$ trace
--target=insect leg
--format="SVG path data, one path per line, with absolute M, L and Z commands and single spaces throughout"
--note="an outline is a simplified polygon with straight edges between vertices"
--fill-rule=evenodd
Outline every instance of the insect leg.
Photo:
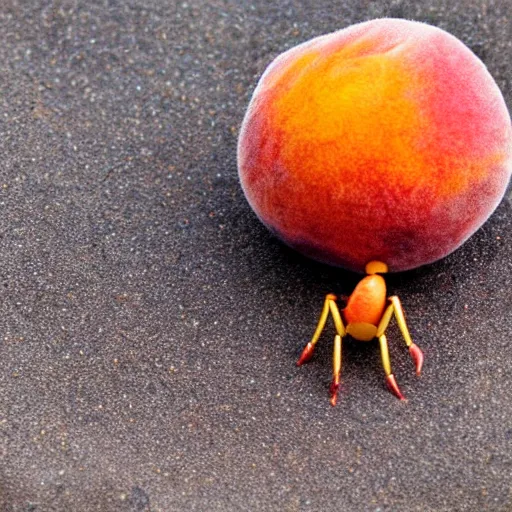
M 337 307 L 334 301 L 336 300 L 336 296 L 332 294 L 328 294 L 325 298 L 323 307 L 316 329 L 310 342 L 306 346 L 303 351 L 297 363 L 298 367 L 311 359 L 313 353 L 314 347 L 318 340 L 325 325 L 330 310 L 332 311 L 330 304 L 332 303 L 337 311 Z M 339 317 L 339 311 L 338 314 Z M 335 321 L 336 324 L 336 318 Z
M 386 330 L 393 315 L 394 309 L 394 308 L 393 304 L 389 304 L 384 313 L 381 319 L 377 328 L 377 331 L 376 336 L 379 337 L 383 334 L 384 334 Z
M 400 300 L 397 296 L 391 296 L 390 300 L 392 304 L 395 317 L 399 327 L 416 367 L 416 371 L 417 375 L 420 375 L 423 363 L 424 356 L 420 348 L 414 343 L 413 343 L 409 332 L 407 326 L 403 309 Z
M 405 400 L 405 398 L 402 394 L 397 384 L 394 376 L 391 370 L 391 366 L 390 362 L 388 346 L 387 341 L 385 334 L 381 334 L 378 339 L 379 339 L 381 354 L 382 362 L 386 376 L 386 382 L 390 391 L 401 400 Z
M 330 402 L 332 406 L 336 406 L 337 396 L 338 390 L 340 386 L 340 377 L 342 357 L 342 340 L 341 336 L 337 334 L 334 339 L 333 362 L 333 378 L 330 387 L 330 393 L 331 395 Z

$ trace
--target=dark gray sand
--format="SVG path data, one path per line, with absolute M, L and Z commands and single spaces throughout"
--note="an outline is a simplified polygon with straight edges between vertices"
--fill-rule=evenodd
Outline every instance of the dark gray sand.
M 512 511 L 512 214 L 510 196 L 469 243 L 441 262 L 388 279 L 391 292 L 401 296 L 414 338 L 425 351 L 424 375 L 418 379 L 395 324 L 389 332 L 394 373 L 409 402 L 401 403 L 385 389 L 377 344 L 347 343 L 344 354 L 343 389 L 336 409 L 327 402 L 333 330 L 330 326 L 311 364 L 297 369 L 295 362 L 313 330 L 326 292 L 349 293 L 358 277 L 308 261 L 278 243 L 255 218 L 238 186 L 235 145 L 242 117 L 259 75 L 276 55 L 301 41 L 369 18 L 391 16 L 426 21 L 454 33 L 482 58 L 499 84 L 509 105 L 512 100 L 512 3 L 503 1 L 284 1 L 280 2 L 135 0 L 2 0 L 0 8 L 0 293 L 0 508 L 1 512 L 220 511 Z

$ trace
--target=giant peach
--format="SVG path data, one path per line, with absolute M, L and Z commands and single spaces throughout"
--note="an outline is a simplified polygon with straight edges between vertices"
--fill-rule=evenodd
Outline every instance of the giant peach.
M 312 39 L 281 54 L 267 68 L 256 87 L 242 125 L 238 147 L 238 165 L 241 184 L 249 203 L 263 223 L 288 245 L 317 260 L 361 272 L 369 261 L 376 260 L 386 263 L 390 271 L 403 271 L 435 261 L 454 251 L 484 223 L 503 197 L 512 169 L 512 134 L 510 118 L 500 90 L 482 62 L 459 40 L 441 29 L 419 22 L 395 19 L 377 19 Z

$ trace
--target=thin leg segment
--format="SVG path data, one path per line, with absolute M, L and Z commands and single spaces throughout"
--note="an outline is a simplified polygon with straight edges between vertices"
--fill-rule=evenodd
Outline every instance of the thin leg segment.
M 340 377 L 342 358 L 342 339 L 340 335 L 336 335 L 334 340 L 333 361 L 333 378 L 330 387 L 330 393 L 331 395 L 330 402 L 332 406 L 335 406 L 337 401 L 337 396 L 338 390 L 340 386 Z
M 403 309 L 400 301 L 397 296 L 391 296 L 390 300 L 394 308 L 394 314 L 401 332 L 405 340 L 407 347 L 410 347 L 413 343 L 407 326 Z
M 395 317 L 400 330 L 416 367 L 416 371 L 417 375 L 420 375 L 423 364 L 424 357 L 421 350 L 412 340 L 406 323 L 405 316 L 400 300 L 397 296 L 392 296 L 390 299 L 391 303 L 385 311 L 377 330 L 377 337 L 381 336 L 387 328 L 393 314 Z
M 384 334 L 389 324 L 394 312 L 394 306 L 393 304 L 389 304 L 385 311 L 379 324 L 377 328 L 377 331 L 376 336 L 379 337 L 383 334 Z
M 346 331 L 337 305 L 333 300 L 329 300 L 329 307 L 332 315 L 336 330 L 338 335 L 342 338 L 346 335 Z
M 302 365 L 310 360 L 313 354 L 314 347 L 318 340 L 325 326 L 328 317 L 329 311 L 331 311 L 337 332 L 341 337 L 345 336 L 345 329 L 337 306 L 335 302 L 336 296 L 332 294 L 328 294 L 325 298 L 323 308 L 315 331 L 311 340 L 304 349 L 297 363 L 298 366 Z
M 386 375 L 386 381 L 387 385 L 391 392 L 401 400 L 405 400 L 405 398 L 398 387 L 394 376 L 392 373 L 388 347 L 386 335 L 382 334 L 378 337 L 380 345 L 381 355 L 383 367 Z

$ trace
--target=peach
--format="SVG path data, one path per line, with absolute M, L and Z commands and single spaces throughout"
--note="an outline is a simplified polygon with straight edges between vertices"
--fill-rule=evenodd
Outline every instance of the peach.
M 512 134 L 510 118 L 502 95 L 483 63 L 460 41 L 445 31 L 423 23 L 396 19 L 378 19 L 356 25 L 306 42 L 283 53 L 270 64 L 256 87 L 242 125 L 238 146 L 238 165 L 241 184 L 248 201 L 262 222 L 288 245 L 317 260 L 361 272 L 370 260 L 385 262 L 391 271 L 401 271 L 433 262 L 453 252 L 484 223 L 503 197 L 512 169 Z

